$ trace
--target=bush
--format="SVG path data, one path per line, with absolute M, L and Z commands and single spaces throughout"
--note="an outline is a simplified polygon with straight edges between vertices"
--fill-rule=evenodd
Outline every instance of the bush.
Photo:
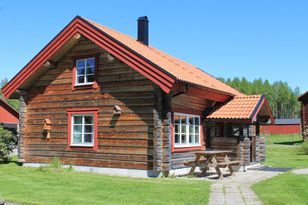
M 308 141 L 305 141 L 302 146 L 304 154 L 308 155 Z
M 16 137 L 11 131 L 7 130 L 0 125 L 0 163 L 5 163 L 10 161 L 11 159 L 11 157 L 10 156 L 16 144 Z

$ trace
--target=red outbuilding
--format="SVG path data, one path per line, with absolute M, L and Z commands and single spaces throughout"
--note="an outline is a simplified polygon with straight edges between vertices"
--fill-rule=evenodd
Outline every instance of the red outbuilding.
M 5 127 L 12 128 L 17 128 L 17 126 L 19 122 L 19 115 L 17 111 L 8 104 L 5 100 L 0 98 L 0 124 L 4 125 Z
M 262 125 L 260 126 L 260 130 L 261 134 L 300 134 L 301 132 L 301 120 L 299 119 L 275 119 L 275 124 L 268 124 Z

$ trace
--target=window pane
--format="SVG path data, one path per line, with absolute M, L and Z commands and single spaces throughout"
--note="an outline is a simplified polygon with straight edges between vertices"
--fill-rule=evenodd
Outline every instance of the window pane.
M 86 78 L 86 82 L 94 82 L 94 75 L 87 75 Z
M 85 128 L 84 133 L 92 133 L 93 131 L 93 126 L 91 125 L 85 125 Z
M 182 134 L 181 137 L 181 143 L 186 143 L 186 135 Z
M 74 125 L 73 128 L 73 133 L 76 134 L 81 134 L 82 132 L 82 125 Z
M 82 142 L 82 134 L 73 134 L 73 144 L 81 144 Z
M 189 143 L 194 143 L 194 135 L 189 135 Z
M 180 123 L 180 116 L 178 115 L 174 115 L 174 123 Z
M 95 72 L 95 68 L 93 67 L 87 67 L 86 72 L 87 76 L 89 74 L 94 74 Z
M 82 124 L 82 116 L 74 116 L 74 124 Z
M 83 68 L 77 68 L 77 75 L 84 75 L 85 73 L 85 69 Z
M 194 125 L 194 117 L 189 117 L 189 123 L 190 125 Z
M 175 143 L 179 143 L 180 142 L 180 138 L 179 134 L 175 134 Z
M 95 65 L 95 58 L 89 58 L 85 61 L 88 61 L 86 63 L 87 67 L 94 67 Z
M 84 76 L 78 76 L 77 79 L 78 81 L 76 82 L 80 83 L 84 83 Z
M 91 116 L 87 116 L 83 117 L 85 118 L 85 124 L 93 124 L 93 117 Z
M 181 122 L 182 124 L 186 124 L 186 116 L 181 116 Z
M 200 139 L 199 141 L 200 136 L 198 134 L 196 135 L 195 136 L 195 143 L 199 143 Z
M 189 126 L 189 133 L 192 134 L 194 133 L 194 126 Z
M 176 124 L 175 127 L 175 133 L 179 133 L 180 131 L 180 126 Z
M 84 137 L 84 142 L 87 143 L 92 143 L 92 136 L 94 135 L 90 134 L 85 134 Z
M 199 134 L 199 126 L 195 126 L 195 134 Z
M 182 125 L 181 127 L 181 131 L 182 133 L 186 133 L 186 125 Z
M 195 125 L 200 125 L 200 119 L 201 118 L 197 117 L 195 119 Z
M 76 67 L 79 68 L 83 67 L 84 69 L 85 65 L 85 61 L 83 60 L 77 60 L 76 63 Z

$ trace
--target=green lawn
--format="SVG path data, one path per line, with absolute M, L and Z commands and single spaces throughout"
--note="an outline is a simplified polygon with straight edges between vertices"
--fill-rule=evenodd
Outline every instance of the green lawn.
M 304 154 L 301 147 L 301 139 L 302 139 L 300 135 L 272 135 L 268 137 L 267 136 L 266 144 L 267 142 L 266 149 L 266 160 L 264 164 L 268 165 L 269 166 L 283 168 L 308 168 L 308 155 L 304 155 Z
M 308 204 L 308 175 L 296 175 L 290 172 L 286 172 L 288 173 L 281 174 L 275 177 L 258 183 L 253 186 L 254 191 L 259 195 L 264 204 L 273 205 L 277 204 L 278 205 L 290 204 L 294 205 L 301 204 L 301 205 Z M 273 167 L 288 168 L 308 168 L 308 155 L 304 155 L 301 149 L 300 136 L 292 135 L 271 135 L 267 140 L 267 147 L 266 156 L 267 158 L 265 164 Z
M 181 179 L 172 178 L 152 179 L 143 179 L 107 176 L 89 173 L 81 173 L 70 171 L 55 172 L 53 171 L 41 171 L 37 168 L 29 168 L 17 166 L 14 162 L 9 164 L 0 165 L 0 198 L 19 203 L 26 204 L 95 204 L 207 204 L 209 196 L 210 183 L 203 180 Z
M 252 187 L 257 194 L 262 200 L 265 205 L 283 205 L 287 204 L 294 205 L 308 205 L 308 175 L 296 175 L 289 172 L 277 176 L 271 179 L 266 180 L 256 184 Z

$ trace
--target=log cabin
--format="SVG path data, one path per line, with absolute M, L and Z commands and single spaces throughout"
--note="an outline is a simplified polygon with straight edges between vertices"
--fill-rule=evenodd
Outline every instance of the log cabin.
M 184 163 L 193 159 L 195 151 L 210 149 L 227 149 L 233 151 L 232 157 L 241 160 L 245 165 L 265 159 L 265 149 L 264 138 L 259 136 L 259 123 L 274 119 L 265 96 L 257 95 L 247 96 L 220 81 L 198 68 L 157 49 L 149 45 L 148 26 L 148 17 L 138 18 L 138 38 L 134 38 L 84 18 L 77 16 L 14 77 L 3 89 L 4 97 L 11 98 L 17 97 L 21 99 L 19 146 L 19 161 L 26 166 L 37 166 L 49 162 L 55 157 L 60 157 L 62 164 L 71 165 L 76 169 L 131 176 L 158 176 L 162 174 L 176 174 L 187 170 Z
M 303 140 L 308 140 L 308 91 L 305 92 L 305 93 L 300 96 L 299 97 L 298 99 L 301 103 L 301 118 L 302 130 Z

